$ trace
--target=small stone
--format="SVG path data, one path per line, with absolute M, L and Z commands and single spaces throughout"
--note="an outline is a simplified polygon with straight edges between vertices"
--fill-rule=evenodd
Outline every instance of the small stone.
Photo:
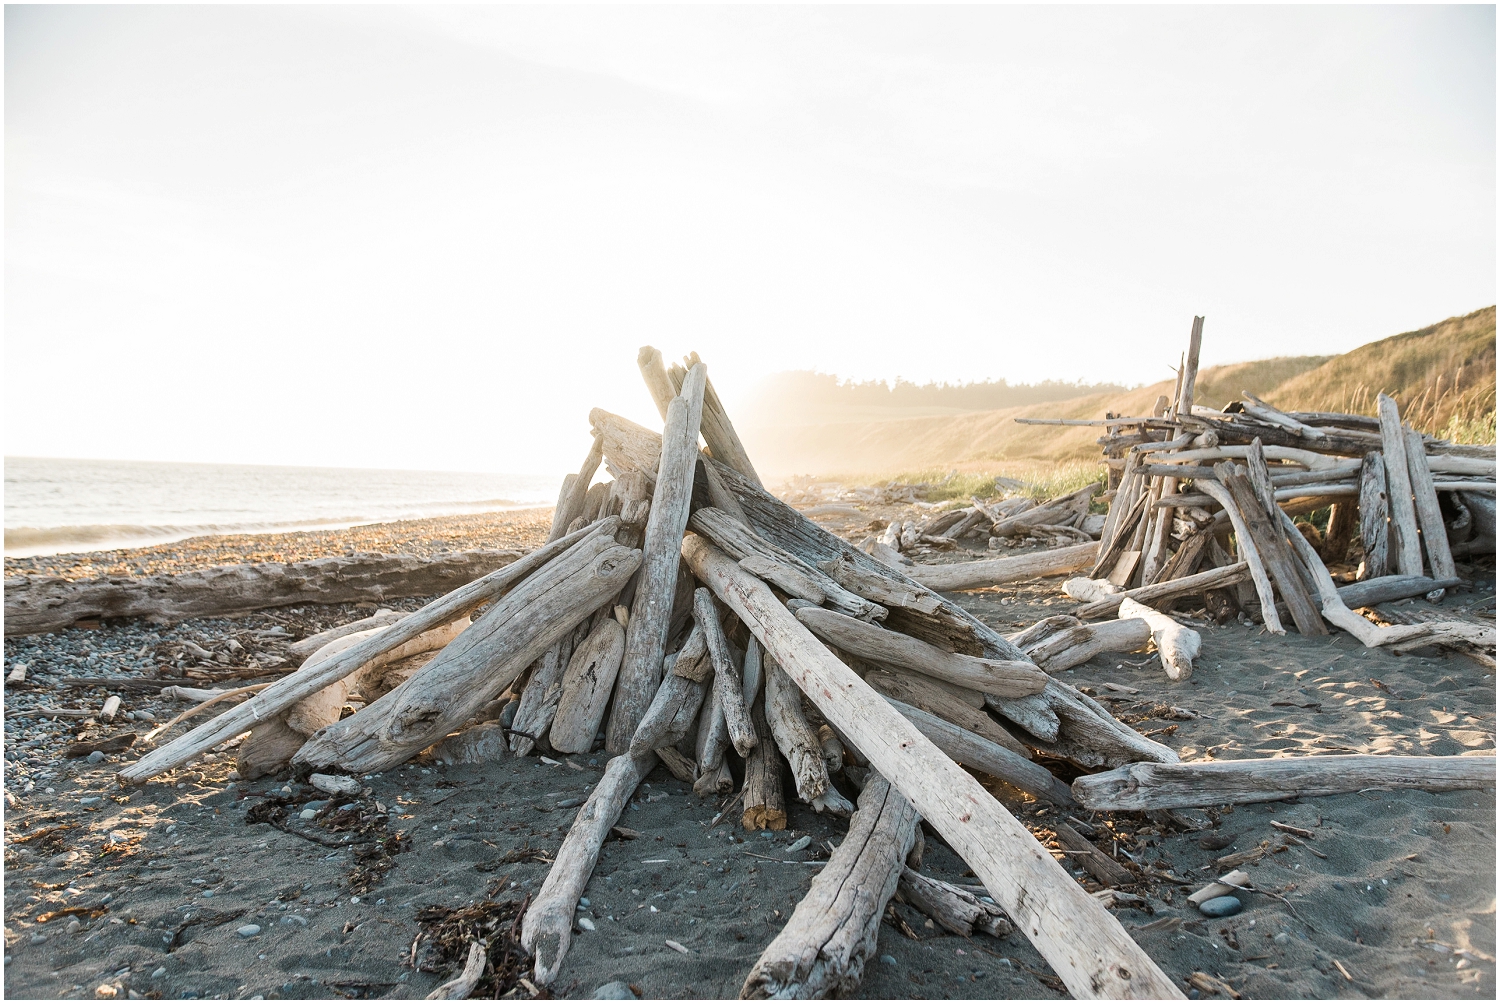
M 794 853 L 802 850 L 809 846 L 811 842 L 811 835 L 803 835 L 787 847 L 787 853 Z
M 883 964 L 896 966 L 898 960 L 893 956 L 888 954 L 884 954 L 879 957 L 879 961 Z
M 1243 904 L 1237 897 L 1226 895 L 1207 900 L 1198 905 L 1200 913 L 1206 917 L 1215 918 L 1229 917 L 1238 914 L 1243 908 Z
M 237 928 L 237 934 L 243 938 L 249 938 L 257 936 L 261 931 L 261 926 L 254 924 L 247 924 Z
M 30 937 L 31 944 L 38 945 L 45 943 L 47 939 L 46 935 L 38 933 L 33 933 Z
M 1278 932 L 1272 939 L 1275 944 L 1280 945 L 1285 945 L 1289 943 L 1290 937 L 1287 932 Z
M 598 987 L 591 997 L 598 1000 L 634 1000 L 638 999 L 634 993 L 624 981 L 614 981 Z
M 66 929 L 66 933 L 70 934 L 75 934 L 81 929 L 82 925 L 78 918 L 74 917 L 69 920 Z
M 306 918 L 300 915 L 294 914 L 290 914 L 282 919 L 281 924 L 295 924 L 305 928 L 308 924 Z
M 595 930 L 595 924 L 588 916 L 579 916 L 576 921 L 578 926 L 581 930 L 591 932 Z
M 1345 888 L 1344 883 L 1336 881 L 1333 884 L 1333 888 L 1336 890 L 1343 891 Z
M 79 804 L 82 806 L 89 806 L 96 805 L 102 802 L 102 796 L 86 796 L 79 799 Z
M 150 978 L 154 980 L 166 974 L 166 968 L 162 966 L 156 969 L 151 973 Z
M 583 804 L 584 799 L 576 797 L 561 800 L 557 802 L 557 808 L 562 809 L 576 807 Z
M 88 754 L 86 761 L 90 764 L 97 764 L 103 762 L 105 758 L 105 754 L 102 751 L 96 750 Z
M 585 897 L 580 897 L 579 902 L 578 900 L 580 906 L 586 908 L 591 905 L 589 898 Z
M 317 810 L 310 808 L 306 808 L 300 812 L 300 818 L 304 820 L 312 820 L 316 818 L 317 814 Z
M 352 904 L 357 905 L 361 902 L 360 897 L 356 896 L 351 896 L 349 902 Z

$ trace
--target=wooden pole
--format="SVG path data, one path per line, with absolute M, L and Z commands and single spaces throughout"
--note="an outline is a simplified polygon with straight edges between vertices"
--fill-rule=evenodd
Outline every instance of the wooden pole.
M 1423 571 L 1417 520 L 1413 500 L 1405 437 L 1396 402 L 1385 394 L 1380 394 L 1377 399 L 1381 428 L 1382 451 L 1386 470 L 1387 492 L 1393 548 L 1398 572 L 1403 575 L 1421 575 Z
M 1448 542 L 1446 527 L 1441 513 L 1432 475 L 1427 463 L 1420 434 L 1408 427 L 1404 430 L 1409 477 L 1412 485 L 1416 515 L 1421 528 L 1423 546 L 1427 554 L 1433 579 L 1446 579 L 1455 576 L 1456 570 Z M 1442 590 L 1435 590 L 1434 600 L 1441 598 Z
M 681 394 L 670 404 L 643 547 L 642 567 L 627 627 L 626 647 L 618 677 L 606 738 L 606 749 L 613 754 L 625 753 L 659 685 L 678 571 L 680 541 L 688 522 L 706 368 L 699 364 L 690 374 Z

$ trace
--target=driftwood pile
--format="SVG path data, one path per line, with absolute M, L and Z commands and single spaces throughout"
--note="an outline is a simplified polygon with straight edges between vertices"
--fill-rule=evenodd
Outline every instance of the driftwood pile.
M 1495 552 L 1496 448 L 1448 443 L 1403 426 L 1395 400 L 1379 395 L 1377 416 L 1280 411 L 1251 394 L 1220 411 L 1193 403 L 1203 318 L 1196 318 L 1174 400 L 1160 397 L 1151 417 L 1107 417 L 1102 420 L 1016 419 L 1030 424 L 1099 424 L 1108 431 L 1100 440 L 1110 472 L 1109 507 L 1096 556 L 1086 577 L 1066 584 L 1067 593 L 1088 602 L 1075 613 L 1084 620 L 1113 614 L 1131 600 L 1168 612 L 1176 600 L 1195 596 L 1217 621 L 1240 615 L 1282 635 L 1288 622 L 1301 634 L 1325 635 L 1332 624 L 1370 646 L 1391 646 L 1398 651 L 1437 643 L 1461 649 L 1493 666 L 1494 628 L 1460 620 L 1424 619 L 1422 623 L 1380 627 L 1352 610 L 1421 594 L 1438 601 L 1446 590 L 1462 584 L 1453 557 Z M 1190 656 L 1167 670 L 1174 680 L 1191 671 Z M 1325 527 L 1294 518 L 1326 510 Z M 1338 569 L 1349 582 L 1339 589 L 1329 570 Z
M 423 752 L 461 760 L 540 751 L 611 753 L 604 775 L 577 815 L 521 927 L 538 986 L 556 980 L 570 944 L 577 907 L 608 833 L 637 787 L 658 762 L 701 793 L 721 795 L 749 829 L 784 829 L 789 799 L 849 820 L 849 834 L 814 881 L 807 896 L 746 976 L 742 996 L 820 997 L 857 986 L 888 900 L 898 893 L 950 931 L 1025 934 L 1075 996 L 1179 998 L 1183 993 L 1128 936 L 1116 919 L 960 763 L 1062 808 L 1161 808 L 1341 791 L 1376 783 L 1464 788 L 1495 783 L 1492 758 L 1320 757 L 1314 771 L 1214 765 L 1212 777 L 1123 724 L 1088 696 L 1048 674 L 1104 651 L 1137 649 L 1154 640 L 1171 672 L 1189 673 L 1196 644 L 1153 596 L 1081 579 L 1116 616 L 1098 625 L 1056 617 L 1007 639 L 936 591 L 1086 569 L 1114 573 L 1127 542 L 1163 539 L 1149 568 L 1172 566 L 1172 576 L 1114 577 L 1126 586 L 1175 587 L 1204 575 L 1167 550 L 1179 523 L 1136 450 L 1108 518 L 1089 529 L 1089 492 L 1041 506 L 975 507 L 910 538 L 852 547 L 765 491 L 697 357 L 670 368 L 648 347 L 637 361 L 664 420 L 661 434 L 597 409 L 590 416 L 595 442 L 578 473 L 564 482 L 548 544 L 404 616 L 320 641 L 296 672 L 120 771 L 123 781 L 142 782 L 236 737 L 245 776 L 293 766 L 335 785 L 341 775 L 383 770 Z M 1067 543 L 1049 552 L 948 566 L 909 566 L 899 549 L 983 526 L 1001 537 L 1023 528 Z M 1266 540 L 1280 541 L 1276 573 L 1304 575 L 1330 621 L 1345 609 L 1310 545 L 1249 481 L 1245 501 Z M 924 818 L 972 868 L 983 890 L 939 883 L 907 867 Z M 1070 788 L 1034 759 L 1041 753 L 1093 771 Z M 1249 564 L 1243 556 L 1209 570 L 1213 588 L 1232 587 Z M 1193 521 L 1184 541 L 1212 532 L 1212 512 L 1195 502 L 1208 519 Z M 1224 494 L 1226 509 L 1245 519 L 1236 496 Z M 339 709 L 356 697 L 363 707 L 343 719 Z M 1329 777 L 1335 759 L 1359 764 Z M 1238 484 L 1227 468 L 1214 487 Z M 1270 586 L 1261 611 L 1276 611 Z

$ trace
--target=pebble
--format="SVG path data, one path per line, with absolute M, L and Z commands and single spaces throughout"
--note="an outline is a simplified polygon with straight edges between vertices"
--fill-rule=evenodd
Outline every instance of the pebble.
M 330 800 L 323 799 L 325 800 L 316 800 L 310 801 L 304 804 L 304 809 L 319 810 L 330 804 Z
M 584 799 L 578 797 L 574 797 L 561 800 L 557 802 L 557 808 L 562 809 L 570 808 L 579 806 L 583 804 Z
M 300 818 L 304 820 L 311 820 L 316 818 L 317 814 L 317 810 L 310 808 L 306 808 L 300 812 Z
M 261 933 L 261 926 L 254 924 L 247 924 L 238 928 L 236 933 L 243 938 L 251 938 Z
M 102 802 L 102 796 L 87 796 L 79 799 L 79 804 L 82 806 L 89 806 L 98 804 Z
M 289 914 L 281 920 L 281 924 L 296 924 L 302 927 L 307 927 L 308 923 L 307 919 L 301 915 L 293 914 Z
M 579 916 L 576 921 L 578 926 L 581 930 L 591 932 L 595 930 L 595 925 L 589 917 L 585 916 Z
M 1219 918 L 1232 916 L 1237 914 L 1244 908 L 1242 903 L 1237 897 L 1226 895 L 1207 900 L 1199 905 L 1199 910 L 1202 915 L 1212 918 Z
M 92 751 L 94 752 L 89 753 L 86 759 L 89 764 L 97 764 L 102 762 L 105 758 L 105 754 L 98 750 Z
M 36 945 L 45 943 L 47 939 L 46 935 L 38 933 L 33 933 L 30 937 L 31 944 Z
M 1288 933 L 1284 932 L 1280 932 L 1273 936 L 1273 942 L 1278 945 L 1284 945 L 1289 943 L 1290 937 Z
M 879 957 L 879 961 L 883 964 L 890 965 L 896 965 L 897 961 L 894 956 L 888 954 L 884 954 Z
M 580 897 L 578 902 L 580 907 L 588 908 L 591 904 L 589 898 L 585 897 Z
M 803 835 L 787 847 L 787 853 L 794 853 L 802 850 L 809 846 L 811 842 L 811 835 Z
M 625 982 L 615 981 L 599 986 L 593 993 L 592 998 L 599 1000 L 634 1000 L 638 999 Z

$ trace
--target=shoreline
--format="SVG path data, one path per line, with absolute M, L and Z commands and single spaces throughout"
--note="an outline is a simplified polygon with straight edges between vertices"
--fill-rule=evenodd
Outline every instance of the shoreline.
M 456 551 L 484 549 L 531 549 L 543 543 L 550 528 L 552 506 L 360 524 L 348 527 L 268 533 L 247 533 L 197 536 L 148 546 L 17 557 L 5 556 L 5 576 L 49 575 L 71 579 L 172 574 L 226 564 L 303 561 L 362 552 L 401 553 L 427 556 Z

